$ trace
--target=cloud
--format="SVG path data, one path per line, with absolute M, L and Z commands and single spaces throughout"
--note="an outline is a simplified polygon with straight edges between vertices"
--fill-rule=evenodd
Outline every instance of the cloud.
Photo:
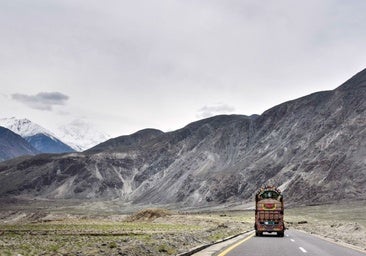
M 235 113 L 249 115 L 255 113 L 259 114 L 276 105 L 317 91 L 333 89 L 357 72 L 365 68 L 366 58 L 365 44 L 366 40 L 366 1 L 350 1 L 310 0 L 306 1 L 274 0 L 263 1 L 245 0 L 213 0 L 191 1 L 174 0 L 100 1 L 86 1 L 78 0 L 66 1 L 37 0 L 25 1 L 0 1 L 0 76 L 1 92 L 9 96 L 0 97 L 1 111 L 13 116 L 16 109 L 22 117 L 30 114 L 21 102 L 36 108 L 50 111 L 36 111 L 43 120 L 57 114 L 60 121 L 75 115 L 84 115 L 91 119 L 97 118 L 99 123 L 116 136 L 127 134 L 146 127 L 154 127 L 162 130 L 179 128 L 199 117 L 230 112 L 226 109 L 217 110 L 219 102 L 235 106 Z M 71 98 L 64 102 L 69 108 L 58 107 L 54 104 L 31 103 L 24 100 L 40 92 L 53 92 L 62 90 Z M 11 94 L 16 92 L 26 94 L 18 100 Z M 62 114 L 55 111 L 69 111 Z
M 198 110 L 197 118 L 205 118 L 220 114 L 226 114 L 233 113 L 235 110 L 235 108 L 226 104 L 219 103 L 217 104 L 211 105 L 209 106 L 205 106 Z
M 69 98 L 68 96 L 59 92 L 40 92 L 39 94 L 33 95 L 19 94 L 21 93 L 12 94 L 12 99 L 13 99 L 22 103 L 26 105 L 31 108 L 41 110 L 51 111 L 54 105 L 65 105 L 65 103 Z

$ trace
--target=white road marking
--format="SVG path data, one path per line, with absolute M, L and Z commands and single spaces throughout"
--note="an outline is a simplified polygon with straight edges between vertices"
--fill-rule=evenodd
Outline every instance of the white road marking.
M 300 247 L 299 248 L 303 253 L 307 253 L 307 252 L 304 248 Z
M 291 242 L 295 242 L 295 240 L 294 239 L 290 239 Z

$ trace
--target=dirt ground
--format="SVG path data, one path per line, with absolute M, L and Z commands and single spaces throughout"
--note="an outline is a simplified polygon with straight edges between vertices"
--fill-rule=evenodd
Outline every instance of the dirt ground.
M 293 228 L 305 231 L 309 233 L 314 234 L 345 245 L 352 245 L 361 250 L 366 252 L 366 201 L 360 201 L 356 202 L 342 202 L 335 204 L 300 207 L 286 210 L 286 219 L 288 228 Z
M 175 255 L 188 251 L 194 247 L 214 242 L 230 236 L 253 230 L 254 214 L 253 210 L 228 209 L 200 212 L 170 210 L 159 208 L 134 209 L 130 214 L 125 211 L 116 211 L 117 207 L 105 207 L 100 203 L 82 207 L 63 204 L 62 207 L 43 202 L 8 204 L 0 209 L 0 255 L 132 255 Z M 366 251 L 366 217 L 363 213 L 366 209 L 364 202 L 353 202 L 319 206 L 310 206 L 287 209 L 285 213 L 286 224 L 289 229 L 294 228 L 322 236 L 332 240 L 351 245 Z
M 210 243 L 251 229 L 252 223 L 243 217 L 226 214 L 191 214 L 179 213 L 162 209 L 148 209 L 131 215 L 91 216 L 86 216 L 62 214 L 26 213 L 19 211 L 12 211 L 2 212 L 0 219 L 0 255 L 135 255 L 174 255 L 188 251 L 192 248 L 201 245 Z

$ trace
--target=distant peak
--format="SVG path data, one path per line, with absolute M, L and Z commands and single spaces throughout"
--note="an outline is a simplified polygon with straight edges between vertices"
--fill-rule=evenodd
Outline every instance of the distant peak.
M 160 130 L 152 128 L 145 128 L 147 129 L 143 129 L 138 131 L 134 133 L 134 134 L 138 135 L 137 134 L 143 135 L 141 134 L 163 134 L 164 132 Z
M 35 135 L 41 133 L 51 136 L 53 136 L 52 133 L 39 125 L 33 122 L 26 118 L 19 119 L 14 117 L 10 117 L 12 118 L 4 118 L 0 119 L 0 125 L 5 127 L 22 136 L 22 137 L 26 137 Z
M 60 126 L 57 131 L 57 136 L 78 151 L 83 151 L 92 147 L 111 138 L 111 136 L 103 131 L 101 131 L 97 128 L 91 123 L 84 119 L 75 119 L 69 123 L 65 125 Z
M 130 135 L 127 135 L 127 137 L 135 138 L 138 140 L 148 140 L 159 136 L 163 134 L 164 134 L 164 132 L 160 130 L 151 128 L 147 128 L 138 131 Z

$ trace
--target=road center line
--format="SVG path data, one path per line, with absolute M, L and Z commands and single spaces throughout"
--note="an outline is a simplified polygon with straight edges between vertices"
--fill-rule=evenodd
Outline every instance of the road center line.
M 295 240 L 294 239 L 290 239 L 291 242 L 295 242 Z
M 299 248 L 303 253 L 307 253 L 307 252 L 304 248 L 300 247 Z
M 219 256 L 224 256 L 229 252 L 241 244 L 253 237 L 256 234 L 253 234 L 249 236 L 235 244 L 231 246 L 218 255 Z

